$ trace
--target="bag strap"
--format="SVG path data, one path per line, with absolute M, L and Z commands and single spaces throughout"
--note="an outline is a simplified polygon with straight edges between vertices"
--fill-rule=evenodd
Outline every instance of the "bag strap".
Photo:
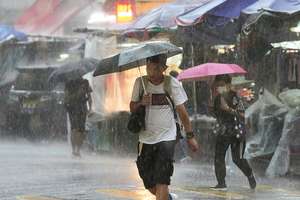
M 164 83 L 163 88 L 164 86 L 164 91 L 166 92 L 171 96 L 172 96 L 171 81 L 172 77 L 168 75 L 164 75 Z
M 177 122 L 178 119 L 178 116 L 176 110 L 176 108 L 174 102 L 171 97 L 172 92 L 171 85 L 171 81 L 172 77 L 168 75 L 164 75 L 164 84 L 163 82 L 164 91 L 168 100 L 169 101 L 172 108 L 172 110 L 174 114 L 174 118 Z M 149 80 L 148 82 L 148 77 L 146 74 L 145 76 L 141 76 L 139 79 L 139 85 L 140 83 L 139 92 L 140 99 L 141 99 L 144 93 L 144 91 L 142 83 L 142 79 L 143 79 L 146 91 L 148 86 Z
M 174 102 L 167 91 L 165 91 L 166 96 L 168 100 L 171 104 L 172 109 L 174 116 L 175 121 L 178 121 L 178 117 L 176 109 Z
M 178 117 L 175 104 L 171 96 L 172 95 L 171 82 L 172 77 L 168 75 L 165 75 L 164 78 L 164 90 L 167 98 L 170 103 L 170 105 L 171 105 L 174 116 L 175 121 L 178 121 Z
M 148 86 L 149 81 L 148 80 L 148 76 L 146 75 L 139 77 L 139 85 L 140 83 L 139 91 L 139 95 L 141 99 L 144 93 L 142 82 L 142 80 L 143 80 L 145 87 L 146 91 Z M 163 82 L 164 91 L 168 93 L 168 94 L 172 96 L 171 93 L 172 95 L 171 83 L 171 79 L 172 77 L 168 75 L 164 75 L 164 84 Z
M 145 86 L 145 90 L 147 90 L 148 84 L 148 79 L 146 74 L 145 76 L 143 76 L 139 77 L 139 96 L 140 100 L 141 100 L 144 94 L 144 90 L 143 86 L 142 81 L 143 80 Z

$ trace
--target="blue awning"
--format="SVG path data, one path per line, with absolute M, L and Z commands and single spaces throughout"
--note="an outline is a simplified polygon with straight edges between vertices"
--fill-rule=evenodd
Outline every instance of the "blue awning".
M 187 26 L 188 26 L 199 23 L 202 16 L 206 14 L 227 19 L 228 20 L 238 18 L 240 15 L 241 11 L 250 5 L 256 2 L 258 0 L 213 0 L 204 5 L 200 6 L 197 8 L 187 12 L 177 17 L 177 21 L 178 25 Z
M 293 14 L 300 11 L 300 1 L 298 0 L 259 0 L 242 11 L 247 14 L 254 14 L 259 12 L 262 10 L 264 10 L 274 12 L 284 13 L 289 14 Z
M 27 35 L 25 33 L 21 32 L 20 32 L 16 30 L 12 27 L 7 25 L 0 25 L 0 42 L 11 39 L 15 38 L 16 39 L 20 41 L 26 41 L 27 39 Z
M 227 0 L 211 0 L 213 1 L 209 1 L 204 4 L 201 5 L 194 9 L 177 16 L 176 21 L 178 25 L 185 26 L 189 26 L 198 23 L 201 19 L 204 14 L 221 4 L 225 2 Z
M 227 0 L 227 1 L 216 7 L 207 13 L 207 14 L 216 16 L 220 17 L 231 18 L 231 19 L 238 18 L 240 15 L 242 10 L 246 8 L 250 5 L 257 2 L 257 0 Z

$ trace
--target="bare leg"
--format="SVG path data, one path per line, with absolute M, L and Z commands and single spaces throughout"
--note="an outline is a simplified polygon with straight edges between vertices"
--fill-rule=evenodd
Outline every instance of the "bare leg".
M 71 132 L 71 141 L 72 151 L 72 155 L 76 155 L 76 129 L 72 129 Z
M 156 187 L 156 200 L 168 200 L 169 194 L 169 192 L 168 185 L 161 184 L 157 184 Z
M 85 132 L 83 131 L 79 131 L 78 129 L 77 134 L 78 136 L 77 141 L 77 155 L 80 156 L 80 149 L 82 145 L 85 138 Z
M 72 154 L 75 156 L 80 156 L 80 148 L 82 144 L 82 137 L 81 135 L 82 133 L 76 129 L 73 129 L 72 132 L 71 138 L 72 150 Z

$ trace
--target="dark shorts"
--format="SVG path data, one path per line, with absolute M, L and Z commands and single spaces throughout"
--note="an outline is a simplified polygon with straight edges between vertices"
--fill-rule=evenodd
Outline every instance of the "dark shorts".
M 85 131 L 85 127 L 87 112 L 87 108 L 84 106 L 80 106 L 76 107 L 67 107 L 67 109 L 69 116 L 71 127 L 72 131 L 74 129 L 84 132 L 82 131 Z
M 173 141 L 167 141 L 154 144 L 143 144 L 141 153 L 138 157 L 136 162 L 140 177 L 141 177 L 144 183 L 145 188 L 148 189 L 153 188 L 157 184 L 161 184 L 170 185 L 170 178 L 173 174 L 174 167 L 173 166 L 174 158 L 173 160 L 174 154 L 174 150 L 176 142 L 175 140 Z

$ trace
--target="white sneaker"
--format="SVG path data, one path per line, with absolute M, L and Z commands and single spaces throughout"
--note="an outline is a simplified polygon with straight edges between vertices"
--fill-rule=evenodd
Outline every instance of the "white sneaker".
M 174 193 L 169 193 L 169 200 L 171 200 L 178 199 L 178 195 L 177 195 Z
M 210 189 L 218 191 L 227 191 L 227 187 L 226 184 L 221 185 L 223 184 L 217 184 L 216 186 L 212 187 L 210 187 Z
M 191 161 L 193 159 L 189 156 L 187 156 L 183 158 L 180 160 L 180 163 L 187 163 Z

